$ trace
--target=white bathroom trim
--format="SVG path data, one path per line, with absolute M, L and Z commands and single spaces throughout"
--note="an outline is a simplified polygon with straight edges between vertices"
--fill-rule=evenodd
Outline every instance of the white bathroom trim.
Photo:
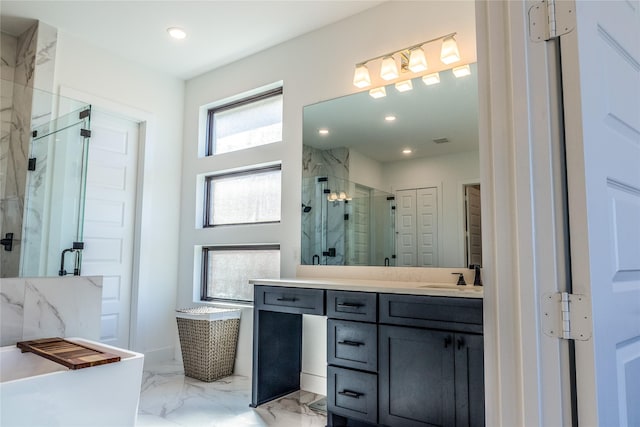
M 145 349 L 141 339 L 143 320 L 139 316 L 142 303 L 140 299 L 141 287 L 151 286 L 151 281 L 147 274 L 153 267 L 153 259 L 148 259 L 144 256 L 146 247 L 144 242 L 149 240 L 156 231 L 145 225 L 151 222 L 144 219 L 153 214 L 148 207 L 153 197 L 151 189 L 145 186 L 145 180 L 152 178 L 144 166 L 150 163 L 150 150 L 147 149 L 154 140 L 157 127 L 155 114 L 105 98 L 66 86 L 61 85 L 59 89 L 59 95 L 81 101 L 127 119 L 138 122 L 140 126 L 138 162 L 138 173 L 136 187 L 136 216 L 135 221 L 131 301 L 131 311 L 129 341 L 129 348 L 137 351 L 144 352 L 147 362 L 166 360 L 173 358 L 175 350 L 172 346 L 154 349 Z

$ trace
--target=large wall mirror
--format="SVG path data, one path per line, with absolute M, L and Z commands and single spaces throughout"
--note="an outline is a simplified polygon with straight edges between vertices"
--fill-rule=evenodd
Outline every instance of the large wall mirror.
M 471 75 L 456 78 L 450 70 L 441 71 L 439 84 L 426 85 L 421 78 L 413 78 L 413 90 L 399 93 L 392 85 L 386 87 L 386 97 L 375 99 L 366 91 L 304 107 L 303 142 L 301 264 L 448 267 L 465 267 L 472 264 L 482 264 L 477 106 L 478 100 L 476 64 L 470 64 Z

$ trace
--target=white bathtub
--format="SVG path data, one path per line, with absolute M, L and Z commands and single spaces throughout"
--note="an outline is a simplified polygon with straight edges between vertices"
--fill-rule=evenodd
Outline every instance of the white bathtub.
M 76 370 L 70 370 L 61 365 L 31 353 L 23 353 L 15 346 L 0 347 L 0 423 L 1 427 L 20 426 L 84 426 L 100 426 L 109 427 L 134 426 L 136 422 L 143 367 L 144 355 L 80 338 L 67 338 L 65 339 L 121 356 L 121 361 L 113 363 Z

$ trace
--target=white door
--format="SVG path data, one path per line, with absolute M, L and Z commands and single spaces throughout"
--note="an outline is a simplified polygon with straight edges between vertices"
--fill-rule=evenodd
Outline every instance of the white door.
M 581 426 L 640 426 L 640 2 L 635 0 L 624 1 L 576 1 L 576 30 L 562 37 L 563 86 L 565 105 L 572 278 L 573 294 L 587 294 L 590 298 L 590 316 L 593 327 L 591 339 L 576 342 L 576 366 L 578 421 Z
M 396 193 L 397 266 L 420 266 L 433 267 L 438 265 L 438 226 L 437 187 L 401 190 Z
M 481 198 L 479 185 L 465 185 L 465 192 L 466 228 L 466 243 L 467 265 L 482 265 L 482 253 L 481 230 Z
M 128 349 L 130 324 L 134 227 L 139 127 L 137 123 L 102 112 L 93 109 L 91 119 L 91 132 L 87 178 L 87 189 L 84 228 L 84 236 L 85 248 L 83 252 L 82 275 L 104 275 L 101 332 L 101 342 Z
M 416 222 L 416 199 L 415 190 L 401 190 L 396 193 L 396 222 L 397 244 L 397 266 L 416 266 L 416 233 L 417 229 Z
M 416 189 L 416 197 L 417 235 L 417 266 L 430 267 L 438 267 L 438 229 L 437 188 L 433 188 Z

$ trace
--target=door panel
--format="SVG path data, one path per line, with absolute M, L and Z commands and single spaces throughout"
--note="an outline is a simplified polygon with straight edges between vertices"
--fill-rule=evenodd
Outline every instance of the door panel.
M 132 278 L 132 271 L 138 141 L 138 124 L 94 110 L 91 119 L 92 136 L 89 145 L 89 155 L 84 230 L 85 249 L 83 255 L 83 275 L 104 275 L 103 292 L 101 341 L 113 345 L 124 348 L 129 348 L 130 313 Z
M 638 425 L 640 418 L 640 336 L 640 1 L 618 2 L 576 2 L 577 31 L 562 38 L 566 128 L 573 292 L 591 295 L 592 339 L 576 342 L 576 366 L 578 418 L 583 425 Z
M 422 329 L 381 325 L 379 329 L 379 399 L 379 423 L 391 426 L 453 426 L 455 422 L 454 359 L 453 333 Z
M 397 192 L 396 196 L 397 202 L 396 209 L 398 245 L 397 243 L 398 266 L 416 266 L 416 225 L 415 214 L 416 210 L 415 201 L 415 190 L 402 190 Z

